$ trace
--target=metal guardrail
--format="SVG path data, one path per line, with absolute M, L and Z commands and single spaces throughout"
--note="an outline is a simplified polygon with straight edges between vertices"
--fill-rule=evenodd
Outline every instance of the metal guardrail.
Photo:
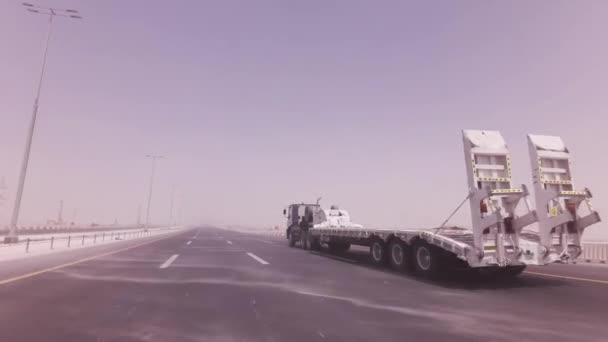
M 162 228 L 156 228 L 132 230 L 126 229 L 118 231 L 113 230 L 109 231 L 86 233 L 63 234 L 37 239 L 34 236 L 25 238 L 14 244 L 0 244 L 0 253 L 3 249 L 14 248 L 18 246 L 22 246 L 24 252 L 28 254 L 33 247 L 38 247 L 48 243 L 48 250 L 52 250 L 58 248 L 68 248 L 98 243 L 115 240 L 124 240 L 149 236 L 160 231 L 169 230 L 177 227 L 164 227 Z
M 18 226 L 18 233 L 20 236 L 56 233 L 73 233 L 98 232 L 114 230 L 144 229 L 144 226 L 140 225 L 82 225 L 60 226 L 39 225 L 34 225 L 30 226 Z M 0 236 L 7 235 L 9 231 L 8 226 L 0 227 Z M 148 228 L 157 228 L 161 226 L 151 226 Z
M 279 231 L 253 231 L 253 233 L 256 233 L 261 234 L 266 236 L 279 237 L 285 237 L 286 235 L 285 231 L 281 231 L 283 230 Z
M 583 252 L 579 259 L 577 260 L 587 262 L 591 262 L 608 263 L 608 242 L 582 242 Z

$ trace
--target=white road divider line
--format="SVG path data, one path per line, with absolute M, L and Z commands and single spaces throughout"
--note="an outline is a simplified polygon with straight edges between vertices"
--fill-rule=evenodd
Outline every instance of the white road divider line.
M 264 265 L 268 265 L 269 263 L 261 258 L 252 253 L 248 252 L 247 253 L 248 257 L 249 256 L 260 263 Z
M 191 241 L 189 241 L 185 244 L 189 245 L 193 242 Z
M 228 240 L 226 241 L 228 244 L 232 244 L 232 242 Z
M 179 255 L 178 254 L 174 254 L 176 255 L 173 255 L 161 265 L 160 266 L 159 268 L 163 269 L 167 268 L 177 259 Z

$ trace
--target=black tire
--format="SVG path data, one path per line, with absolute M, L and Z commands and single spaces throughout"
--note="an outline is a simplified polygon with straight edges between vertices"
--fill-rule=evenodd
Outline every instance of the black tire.
M 317 237 L 311 236 L 313 235 L 309 233 L 308 232 L 307 237 L 308 250 L 318 251 L 321 250 L 321 244 L 319 238 Z
M 442 261 L 440 252 L 437 247 L 429 244 L 423 240 L 419 240 L 414 243 L 413 250 L 413 256 L 416 272 L 422 276 L 427 278 L 434 279 L 440 275 L 442 270 Z
M 399 239 L 394 239 L 389 243 L 388 250 L 388 257 L 391 268 L 397 271 L 403 272 L 404 271 L 412 271 L 413 267 L 411 249 L 406 243 Z
M 292 232 L 289 232 L 288 235 L 288 243 L 289 247 L 294 247 L 296 243 L 295 237 L 294 236 Z
M 305 250 L 309 250 L 310 249 L 308 237 L 308 232 L 306 231 L 301 231 L 300 234 L 300 240 L 301 248 Z
M 383 266 L 387 264 L 388 258 L 387 247 L 383 240 L 377 239 L 371 243 L 370 248 L 370 258 L 373 264 L 377 266 Z

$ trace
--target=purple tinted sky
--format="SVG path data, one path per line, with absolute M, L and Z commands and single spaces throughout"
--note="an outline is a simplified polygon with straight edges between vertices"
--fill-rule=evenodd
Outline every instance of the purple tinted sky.
M 85 2 L 57 0 L 39 4 L 81 9 L 85 21 L 56 20 L 22 212 L 23 222 L 37 222 L 56 215 L 58 199 L 64 199 L 68 218 L 76 207 L 79 221 L 135 221 L 138 203 L 144 204 L 150 163 L 142 157 L 149 152 L 168 156 L 159 165 L 152 220 L 168 220 L 170 185 L 175 182 L 183 199 L 183 215 L 189 221 L 261 225 L 282 224 L 281 210 L 288 203 L 323 196 L 325 204 L 337 203 L 350 210 L 355 220 L 365 224 L 414 227 L 438 225 L 467 193 L 460 129 L 501 129 L 512 150 L 516 183 L 531 183 L 525 133 L 561 135 L 574 154 L 576 184 L 592 188 L 597 209 L 608 216 L 607 152 L 608 50 L 606 42 L 608 3 L 601 1 L 289 1 L 121 1 Z M 0 175 L 4 175 L 9 189 L 0 220 L 6 221 L 12 201 L 47 26 L 44 18 L 26 12 L 16 0 L 0 2 Z M 591 229 L 589 237 L 608 238 L 605 223 Z M 454 222 L 467 223 L 466 209 Z

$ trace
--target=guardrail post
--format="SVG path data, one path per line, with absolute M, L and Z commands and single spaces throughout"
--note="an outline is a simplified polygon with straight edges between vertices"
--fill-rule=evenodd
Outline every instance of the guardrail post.
M 105 232 L 103 232 L 102 235 L 102 241 L 105 241 Z
M 94 234 L 94 239 L 93 243 L 96 243 L 96 234 Z
M 84 245 L 85 240 L 85 236 L 83 233 L 82 240 L 82 245 Z
M 69 234 L 68 239 L 67 247 L 69 248 L 71 244 L 71 237 Z
M 111 240 L 113 240 L 113 232 L 111 232 L 110 239 Z
M 29 253 L 30 238 L 28 238 L 26 244 L 26 248 L 25 252 L 28 253 Z
M 50 249 L 53 249 L 54 241 L 54 236 L 52 236 L 51 239 L 50 245 Z

